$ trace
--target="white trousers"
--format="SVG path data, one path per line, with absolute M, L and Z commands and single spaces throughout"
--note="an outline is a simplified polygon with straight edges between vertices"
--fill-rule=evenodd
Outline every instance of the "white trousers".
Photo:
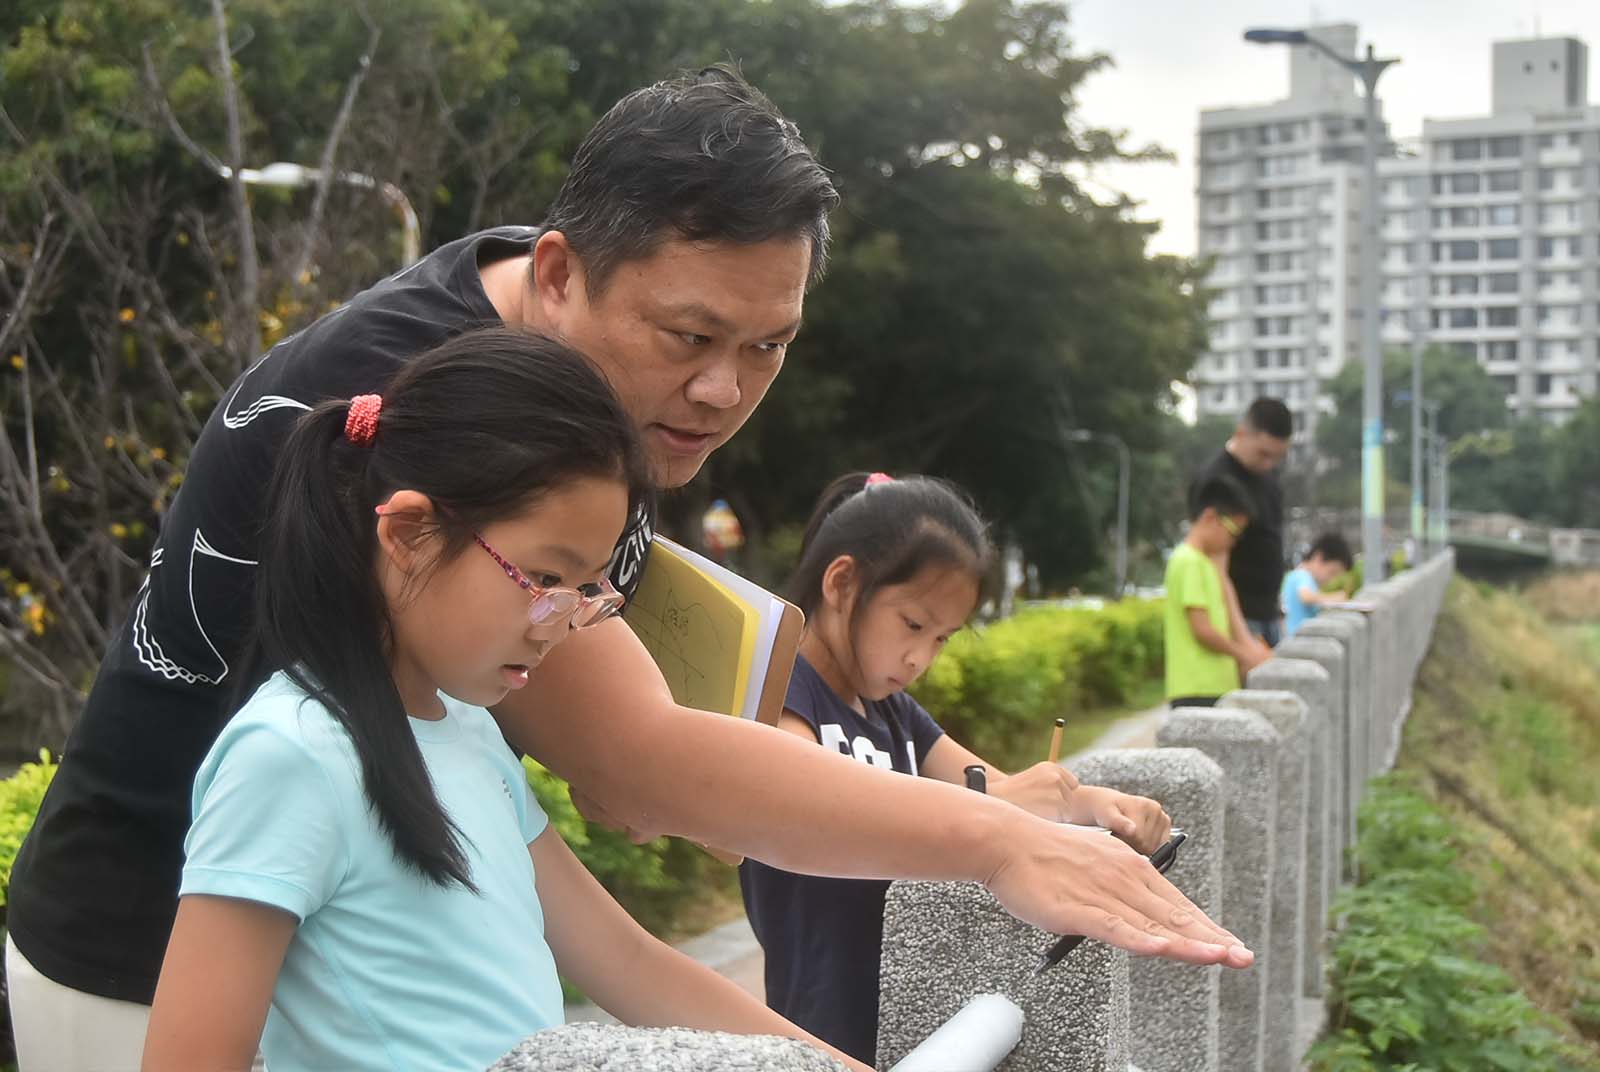
M 19 1072 L 139 1072 L 151 1008 L 140 1003 L 118 1000 L 74 990 L 44 976 L 19 952 L 8 933 L 5 944 L 5 970 Z M 253 1067 L 256 1072 L 266 1072 L 259 1053 Z

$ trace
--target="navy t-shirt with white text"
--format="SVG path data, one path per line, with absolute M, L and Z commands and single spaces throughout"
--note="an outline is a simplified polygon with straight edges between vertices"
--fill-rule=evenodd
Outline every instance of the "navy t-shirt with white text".
M 884 900 L 889 882 L 799 875 L 748 859 L 741 867 L 741 887 L 750 923 L 765 953 L 766 1000 L 769 1006 L 802 1028 L 861 1061 L 872 1064 L 876 1055 L 880 954 Z M 786 709 L 809 723 L 822 745 L 869 765 L 916 776 L 930 749 L 944 732 L 924 708 L 904 692 L 866 703 L 864 716 L 839 697 L 804 658 L 798 656 L 785 701 Z

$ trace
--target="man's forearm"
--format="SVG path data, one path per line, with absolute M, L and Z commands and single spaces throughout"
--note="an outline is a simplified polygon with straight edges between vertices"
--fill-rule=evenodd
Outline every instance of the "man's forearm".
M 601 805 L 615 819 L 639 831 L 680 835 L 747 855 L 789 870 L 842 877 L 960 879 L 985 880 L 999 864 L 1003 830 L 1025 815 L 1002 803 L 948 784 L 876 770 L 771 727 L 675 705 L 657 668 L 620 621 L 567 640 L 536 670 L 534 681 L 495 710 L 507 737 Z

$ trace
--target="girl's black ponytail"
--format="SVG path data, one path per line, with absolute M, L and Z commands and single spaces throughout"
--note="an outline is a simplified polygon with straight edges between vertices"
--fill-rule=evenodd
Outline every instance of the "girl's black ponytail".
M 586 475 L 622 480 L 636 502 L 649 493 L 643 460 L 623 408 L 593 366 L 557 341 L 516 329 L 491 329 L 458 337 L 413 360 L 384 391 L 375 433 L 365 446 L 346 437 L 350 401 L 324 401 L 299 421 L 281 450 L 271 486 L 257 593 L 257 665 L 281 670 L 325 707 L 348 733 L 358 757 L 366 796 L 398 856 L 435 883 L 472 885 L 459 834 L 439 803 L 389 668 L 390 620 L 376 570 L 376 506 L 403 487 L 429 495 L 437 515 L 438 564 L 461 552 L 475 530 L 525 509 L 555 485 Z

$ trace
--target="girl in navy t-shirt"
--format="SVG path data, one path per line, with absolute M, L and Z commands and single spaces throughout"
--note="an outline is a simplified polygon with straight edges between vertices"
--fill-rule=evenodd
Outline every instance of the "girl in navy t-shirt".
M 993 552 L 982 519 L 963 493 L 939 479 L 856 473 L 839 478 L 824 492 L 806 531 L 788 596 L 806 613 L 808 623 L 778 726 L 857 760 L 900 773 L 962 783 L 967 765 L 983 764 L 991 793 L 1048 819 L 1104 825 L 1145 853 L 1162 843 L 1171 824 L 1158 803 L 1102 788 L 1082 786 L 1059 764 L 1042 763 L 1009 777 L 950 738 L 906 690 L 974 611 Z M 871 1064 L 876 1056 L 880 946 L 886 882 L 806 876 L 748 860 L 741 868 L 741 886 L 752 927 L 765 952 L 766 1000 L 774 1010 L 853 1057 Z

